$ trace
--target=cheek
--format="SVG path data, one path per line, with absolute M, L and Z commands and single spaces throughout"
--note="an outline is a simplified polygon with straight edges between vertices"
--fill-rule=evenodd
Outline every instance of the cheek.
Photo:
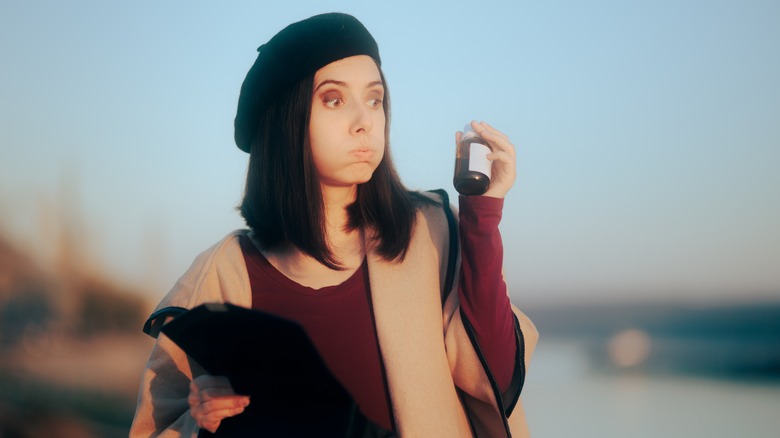
M 337 149 L 340 142 L 338 133 L 333 122 L 323 118 L 319 118 L 316 120 L 312 120 L 309 125 L 309 143 L 312 156 L 318 166 L 324 161 L 328 161 L 328 159 Z
M 315 144 L 316 145 L 320 145 L 324 144 L 328 142 L 328 133 L 329 133 L 327 128 L 329 124 L 324 121 L 322 117 L 317 117 L 317 113 L 313 113 L 310 120 L 309 125 L 309 139 L 313 148 Z
M 377 138 L 381 138 L 383 145 L 385 142 L 385 137 L 386 119 L 383 112 L 377 116 L 375 120 L 372 134 Z
M 317 138 L 310 138 L 310 152 L 312 161 L 317 171 L 321 172 L 329 166 L 329 158 L 333 156 L 332 151 L 329 150 L 328 146 L 329 142 L 321 136 Z
M 375 161 L 377 166 L 382 160 L 384 156 L 387 143 L 385 132 L 386 123 L 384 113 L 375 120 L 373 129 L 371 134 L 372 138 L 372 143 L 378 146 L 378 153 Z
M 383 132 L 385 127 L 386 121 L 386 116 L 384 110 L 378 112 L 377 119 L 377 123 L 382 126 L 382 130 Z

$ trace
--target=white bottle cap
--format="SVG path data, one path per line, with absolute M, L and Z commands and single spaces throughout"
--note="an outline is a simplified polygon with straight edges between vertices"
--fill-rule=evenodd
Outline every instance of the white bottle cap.
M 475 132 L 470 123 L 467 123 L 463 129 L 463 134 L 462 139 L 470 140 L 475 142 L 484 143 L 484 141 L 479 134 Z

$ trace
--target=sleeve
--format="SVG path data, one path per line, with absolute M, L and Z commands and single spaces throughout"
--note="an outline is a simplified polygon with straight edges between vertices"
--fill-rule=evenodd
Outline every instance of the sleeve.
M 515 366 L 515 359 L 517 348 L 515 341 L 515 321 L 502 272 L 503 260 L 503 245 L 498 226 L 502 215 L 503 199 L 484 197 L 469 197 L 461 196 L 459 213 L 460 219 L 460 237 L 462 261 L 458 291 L 463 315 L 471 326 L 486 363 L 502 393 L 509 388 Z
M 146 367 L 143 373 L 137 408 L 130 432 L 129 437 L 197 437 L 199 429 L 190 413 L 187 399 L 189 392 L 189 384 L 193 376 L 193 370 L 196 366 L 187 359 L 186 354 L 164 335 L 160 335 L 157 339 Z
M 188 395 L 190 380 L 206 372 L 174 343 L 160 331 L 161 326 L 171 318 L 203 302 L 229 302 L 251 308 L 251 290 L 242 253 L 235 232 L 199 255 L 158 306 L 158 310 L 151 315 L 144 327 L 144 332 L 157 339 L 141 378 L 137 407 L 130 432 L 130 437 L 197 437 L 199 429 L 189 411 Z

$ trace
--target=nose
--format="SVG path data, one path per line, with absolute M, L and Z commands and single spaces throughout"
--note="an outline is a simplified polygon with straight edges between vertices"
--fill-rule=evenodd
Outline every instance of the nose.
M 364 134 L 370 132 L 373 127 L 374 121 L 371 112 L 373 110 L 366 105 L 362 104 L 354 107 L 352 130 L 353 134 Z

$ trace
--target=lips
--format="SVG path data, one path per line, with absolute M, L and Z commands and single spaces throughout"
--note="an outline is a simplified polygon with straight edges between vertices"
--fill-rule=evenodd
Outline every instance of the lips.
M 375 155 L 375 151 L 373 149 L 365 148 L 360 148 L 352 151 L 351 154 L 356 158 L 361 161 L 369 161 Z

